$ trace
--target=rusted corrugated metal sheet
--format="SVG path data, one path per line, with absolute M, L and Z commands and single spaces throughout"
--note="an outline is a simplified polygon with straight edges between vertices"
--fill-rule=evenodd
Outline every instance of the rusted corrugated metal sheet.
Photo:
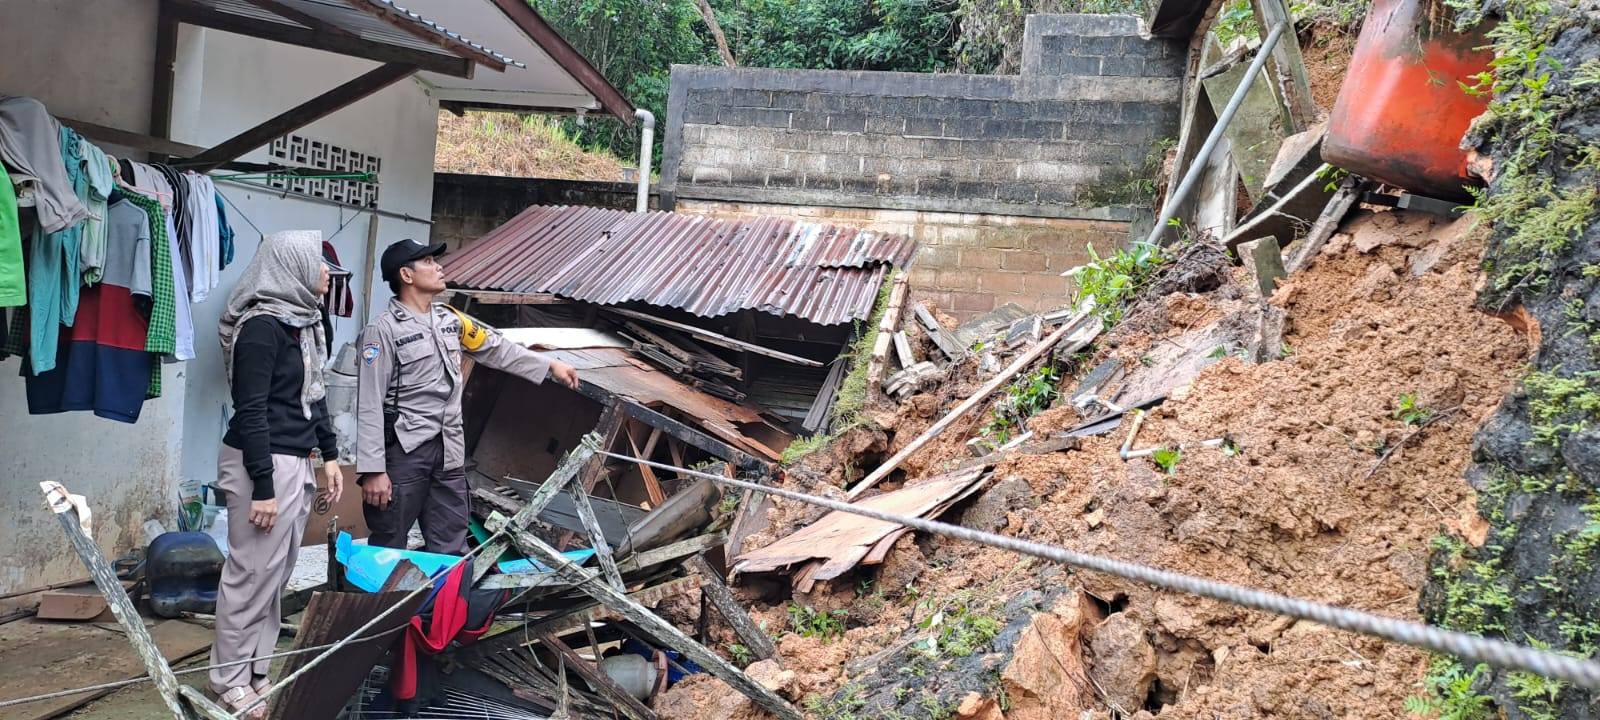
M 794 315 L 823 325 L 867 319 L 888 268 L 906 266 L 916 248 L 909 236 L 878 233 L 847 227 L 795 221 L 787 218 L 723 219 L 663 212 L 635 213 L 586 207 L 534 206 L 472 243 L 466 250 L 444 259 L 449 281 L 462 288 L 550 294 L 606 305 L 638 301 L 712 318 L 750 308 L 775 315 Z

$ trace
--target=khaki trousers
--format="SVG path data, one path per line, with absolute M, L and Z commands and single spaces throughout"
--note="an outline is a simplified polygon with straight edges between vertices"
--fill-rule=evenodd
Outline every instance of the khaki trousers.
M 247 474 L 241 450 L 223 444 L 219 457 L 218 485 L 227 495 L 229 555 L 223 571 L 216 607 L 216 640 L 210 654 L 211 665 L 261 658 L 275 653 L 281 621 L 281 592 L 290 579 L 308 518 L 315 480 L 311 458 L 272 454 L 274 487 L 279 513 L 271 532 L 264 531 L 249 522 L 253 483 Z M 210 685 L 217 692 L 250 684 L 253 676 L 268 676 L 271 662 L 267 659 L 210 670 Z

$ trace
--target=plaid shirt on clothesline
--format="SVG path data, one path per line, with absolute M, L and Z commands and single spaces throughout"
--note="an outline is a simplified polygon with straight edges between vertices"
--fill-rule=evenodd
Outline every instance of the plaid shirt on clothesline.
M 171 253 L 166 227 L 165 211 L 158 200 L 124 189 L 122 195 L 148 214 L 151 238 L 151 266 L 152 308 L 145 348 L 147 352 L 165 355 L 173 354 L 176 349 L 176 296 Z M 161 363 L 158 358 L 152 365 L 152 373 L 147 398 L 159 397 L 161 390 Z

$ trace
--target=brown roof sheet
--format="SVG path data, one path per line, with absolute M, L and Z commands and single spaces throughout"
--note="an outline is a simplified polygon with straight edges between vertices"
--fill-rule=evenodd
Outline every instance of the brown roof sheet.
M 640 302 L 679 309 L 708 318 L 751 308 L 774 315 L 793 315 L 823 325 L 867 319 L 889 267 L 905 267 L 914 255 L 915 243 L 910 237 L 775 217 L 725 219 L 657 211 L 636 213 L 585 207 L 533 206 L 444 261 L 451 283 L 469 289 L 551 294 L 606 305 Z

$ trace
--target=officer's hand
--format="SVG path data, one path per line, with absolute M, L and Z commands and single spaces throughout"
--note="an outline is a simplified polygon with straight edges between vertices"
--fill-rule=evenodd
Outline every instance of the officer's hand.
M 278 506 L 275 499 L 252 500 L 250 510 L 249 522 L 263 531 L 269 531 L 273 528 L 278 512 Z
M 337 461 L 330 461 L 325 463 L 324 472 L 326 478 L 327 478 L 330 503 L 338 503 L 342 496 L 343 482 L 342 471 Z
M 390 479 L 387 473 L 376 473 L 365 478 L 361 484 L 363 492 L 364 501 L 368 504 L 386 510 L 392 498 L 392 488 Z
M 558 360 L 551 360 L 550 375 L 563 385 L 573 390 L 579 390 L 579 379 L 577 371 L 573 366 Z

